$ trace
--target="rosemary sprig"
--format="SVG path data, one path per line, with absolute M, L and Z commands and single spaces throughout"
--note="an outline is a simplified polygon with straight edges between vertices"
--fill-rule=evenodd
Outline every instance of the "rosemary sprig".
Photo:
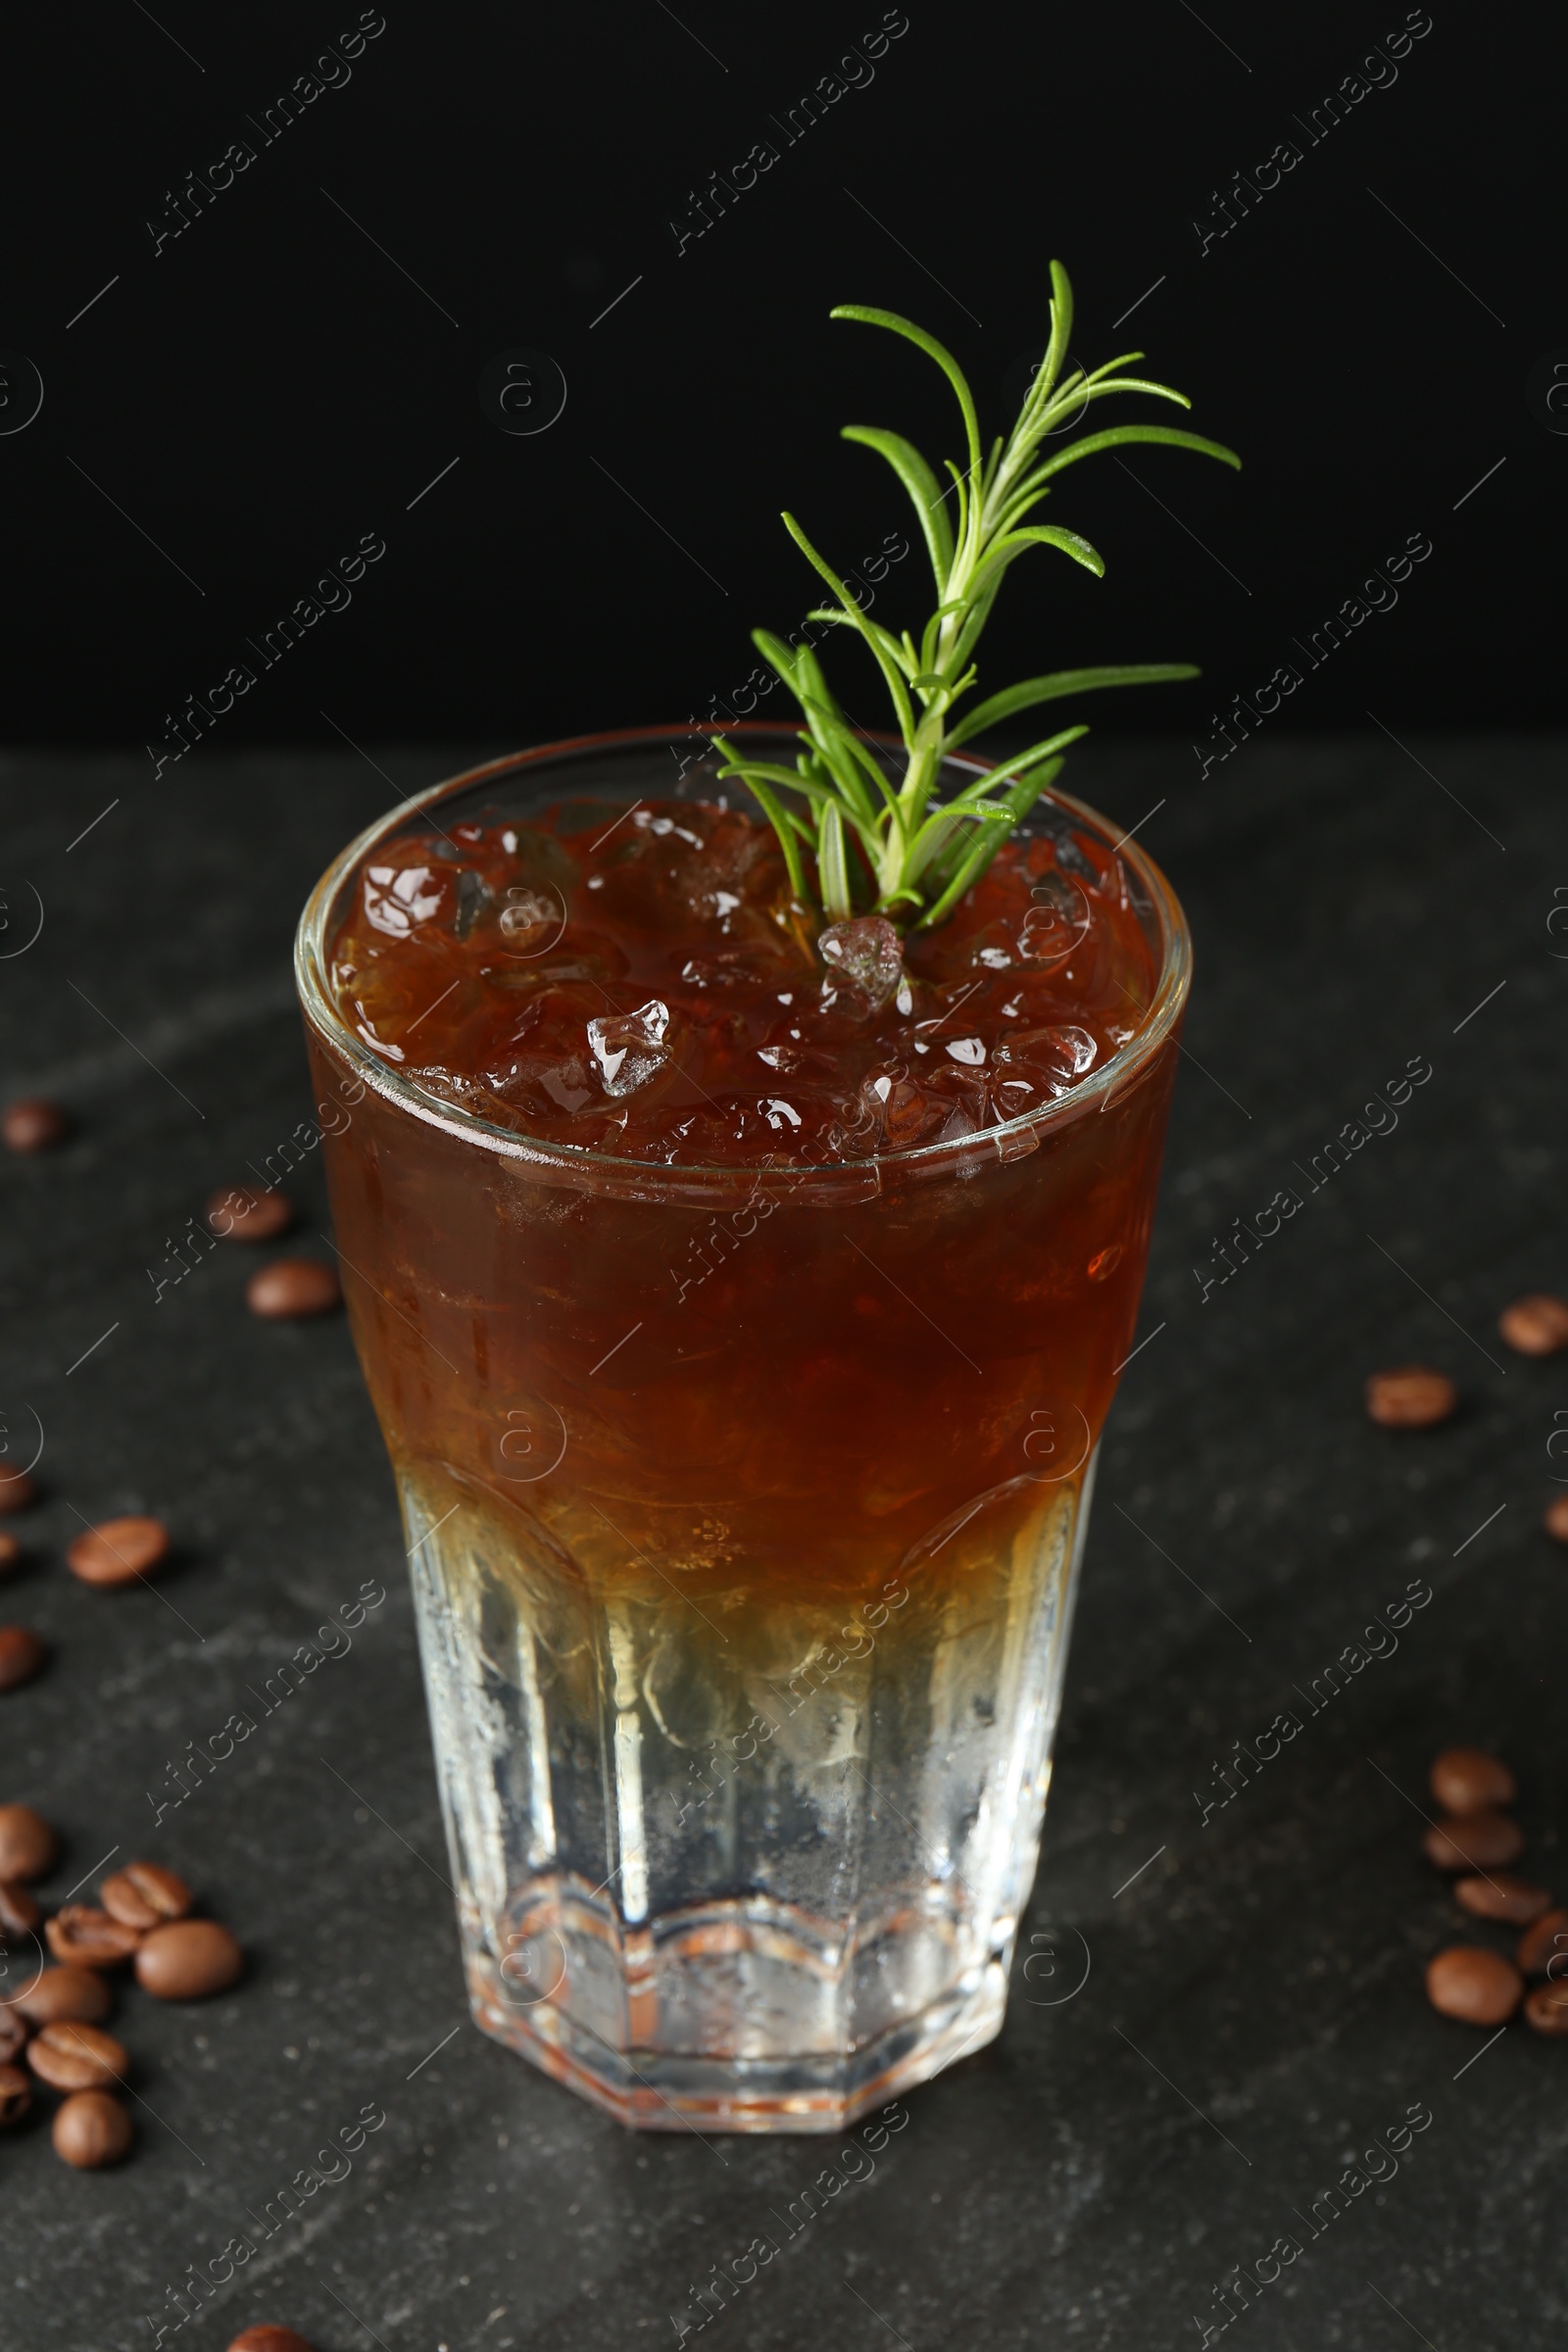
M 1066 466 L 1108 448 L 1145 441 L 1194 450 L 1240 467 L 1235 452 L 1198 435 L 1163 425 L 1130 424 L 1083 434 L 1041 456 L 1041 446 L 1113 393 L 1142 392 L 1191 407 L 1169 386 L 1123 372 L 1144 355 L 1127 353 L 1089 372 L 1067 364 L 1073 298 L 1065 270 L 1053 261 L 1049 345 L 1009 434 L 984 455 L 974 398 L 956 360 L 937 340 L 904 318 L 878 309 L 841 305 L 830 316 L 881 326 L 911 341 L 942 368 L 957 397 L 965 437 L 965 462 L 943 461 L 951 481 L 945 490 L 921 453 L 897 432 L 852 424 L 843 434 L 886 458 L 913 502 L 931 563 L 938 602 L 918 641 L 870 620 L 787 511 L 784 525 L 837 600 L 807 617 L 856 630 L 872 654 L 888 689 L 905 754 L 904 775 L 895 782 L 846 718 L 811 649 L 757 629 L 753 642 L 796 697 L 804 716 L 796 768 L 752 759 L 717 733 L 711 739 L 726 762 L 719 773 L 746 783 L 778 834 L 795 896 L 809 906 L 808 857 L 822 911 L 831 922 L 871 910 L 920 928 L 942 922 L 1058 771 L 1065 749 L 1088 728 L 1071 724 L 1016 755 L 944 802 L 933 798 L 945 756 L 977 734 L 1024 710 L 1093 689 L 1183 679 L 1200 674 L 1191 663 L 1153 663 L 1078 668 L 1027 679 L 953 715 L 977 679 L 972 655 L 1008 568 L 1033 546 L 1052 546 L 1099 577 L 1105 567 L 1095 548 L 1073 530 L 1026 521 Z

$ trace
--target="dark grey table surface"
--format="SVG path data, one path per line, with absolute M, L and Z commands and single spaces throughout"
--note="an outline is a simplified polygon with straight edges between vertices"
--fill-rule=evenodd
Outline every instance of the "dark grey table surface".
M 1494 2042 L 1428 2010 L 1420 1974 L 1459 1918 L 1418 1850 L 1429 1756 L 1454 1740 L 1495 1744 L 1517 1767 L 1530 1868 L 1565 1895 L 1562 1682 L 1568 1557 L 1542 1533 L 1568 1368 L 1508 1353 L 1495 1315 L 1520 1291 L 1564 1287 L 1562 1012 L 1568 962 L 1568 828 L 1560 743 L 1379 737 L 1256 743 L 1198 786 L 1185 744 L 1086 749 L 1063 781 L 1132 826 L 1170 871 L 1194 920 L 1199 965 L 1143 1322 L 1105 1443 L 1040 1873 L 1002 2039 L 907 2100 L 907 2124 L 706 2330 L 715 2345 L 1179 2347 L 1220 2325 L 1213 2284 L 1288 2237 L 1302 2249 L 1235 2325 L 1252 2346 L 1480 2351 L 1553 2341 L 1568 2309 L 1562 2229 L 1568 2052 L 1516 2027 Z M 139 756 L 5 759 L 4 1091 L 57 1095 L 79 1122 L 63 1150 L 0 1166 L 8 1270 L 0 1397 L 13 1460 L 42 1445 L 43 1502 L 15 1526 L 28 1551 L 0 1604 L 55 1645 L 46 1676 L 0 1702 L 0 1797 L 36 1803 L 65 1837 L 56 1900 L 116 1847 L 177 1867 L 247 1946 L 248 1980 L 205 2007 L 121 1995 L 118 2027 L 135 2056 L 139 2148 L 117 2172 L 73 2176 L 33 2126 L 0 2142 L 8 2284 L 0 2335 L 29 2352 L 125 2352 L 163 2340 L 216 2352 L 249 2320 L 287 2321 L 327 2352 L 496 2352 L 675 2342 L 690 2293 L 837 2159 L 838 2142 L 629 2135 L 488 2041 L 466 2020 L 392 1484 L 342 1321 L 267 1327 L 243 1311 L 253 1252 L 221 1248 L 157 1299 L 153 1283 L 210 1189 L 258 1165 L 310 1107 L 287 964 L 294 913 L 329 854 L 393 797 L 463 762 L 429 750 L 194 759 L 154 786 Z M 169 1763 L 212 1732 L 367 1579 L 385 1581 L 388 1602 L 182 1806 L 153 1823 Z M 144 1591 L 88 1592 L 61 1565 L 80 1520 L 145 1507 L 176 1530 L 178 1563 Z M 1464 1408 L 1436 1433 L 1380 1433 L 1360 1407 L 1368 1370 L 1415 1359 L 1451 1371 Z M 1397 1119 L 1313 1193 L 1299 1170 L 1414 1056 L 1433 1069 Z M 1315 1715 L 1298 1697 L 1414 1579 L 1434 1598 Z M 1215 1236 L 1294 1183 L 1305 1205 L 1228 1285 L 1200 1293 Z M 386 2121 L 270 2237 L 254 2219 L 368 2105 Z M 1216 1761 L 1294 1706 L 1303 1731 L 1204 1825 Z M 1312 2235 L 1313 2199 L 1415 2106 L 1432 2122 Z M 230 2283 L 176 2331 L 171 2292 L 240 2237 L 261 2242 Z M 305 1168 L 306 1247 L 325 1256 L 320 1170 Z

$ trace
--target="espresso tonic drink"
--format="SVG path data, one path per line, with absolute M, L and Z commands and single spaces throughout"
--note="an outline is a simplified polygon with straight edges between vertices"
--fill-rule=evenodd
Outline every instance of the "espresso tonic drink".
M 411 802 L 344 852 L 306 909 L 298 961 L 353 1331 L 399 1484 L 473 2014 L 486 2031 L 633 2125 L 788 2131 L 833 2130 L 998 2033 L 1016 1924 L 1032 1881 L 1097 1444 L 1135 1327 L 1189 965 L 1181 912 L 1149 858 L 1077 802 L 1048 794 L 945 923 L 903 933 L 877 915 L 826 926 L 795 901 L 775 835 L 699 739 L 649 734 L 586 740 L 502 761 Z M 759 727 L 738 734 L 778 758 L 794 738 Z M 984 765 L 950 759 L 952 790 Z

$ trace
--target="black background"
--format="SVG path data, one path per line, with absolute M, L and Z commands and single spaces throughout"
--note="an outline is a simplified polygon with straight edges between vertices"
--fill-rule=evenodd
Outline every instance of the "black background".
M 338 741 L 452 737 L 514 742 L 708 712 L 752 667 L 751 625 L 792 626 L 813 590 L 776 516 L 789 504 L 845 568 L 908 514 L 882 462 L 836 439 L 850 419 L 903 426 L 936 456 L 957 447 L 951 399 L 929 363 L 892 338 L 825 318 L 841 299 L 906 310 L 956 349 L 996 430 L 1009 365 L 1043 345 L 1049 258 L 1062 258 L 1078 289 L 1077 351 L 1091 364 L 1132 346 L 1194 400 L 1193 424 L 1243 452 L 1243 475 L 1174 451 L 1134 451 L 1135 483 L 1105 457 L 1067 476 L 1050 511 L 1102 547 L 1104 584 L 1047 555 L 1016 573 L 986 648 L 986 684 L 1077 661 L 1195 659 L 1205 683 L 1122 696 L 1094 714 L 1104 727 L 1206 735 L 1209 710 L 1259 682 L 1413 530 L 1435 544 L 1396 611 L 1375 618 L 1295 697 L 1291 725 L 1542 724 L 1554 713 L 1553 634 L 1543 583 L 1568 447 L 1530 413 L 1526 375 L 1567 338 L 1556 176 L 1561 40 L 1544 13 L 1516 39 L 1493 11 L 1441 9 L 1396 70 L 1314 146 L 1298 124 L 1406 14 L 1345 4 L 1295 11 L 913 9 L 874 73 L 791 146 L 773 124 L 883 12 L 626 4 L 608 11 L 397 7 L 351 72 L 268 146 L 250 123 L 358 19 L 354 6 L 195 14 L 172 1 L 13 17 L 4 178 L 9 252 L 0 343 L 32 359 L 46 387 L 38 418 L 0 445 L 11 739 L 164 744 L 164 717 L 205 691 L 368 530 L 385 535 L 388 555 L 220 723 L 214 742 Z M 521 346 L 554 356 L 568 384 L 564 416 L 538 437 L 507 437 L 480 411 L 477 380 L 493 356 Z M 1303 159 L 1231 234 L 1199 251 L 1213 193 L 1290 137 Z M 706 235 L 675 252 L 690 194 L 767 137 L 780 160 Z M 239 137 L 257 161 L 155 257 L 147 222 Z M 928 606 L 913 561 L 883 591 L 888 616 L 918 622 Z M 860 716 L 879 716 L 853 651 L 840 676 Z M 1175 414 L 1129 398 L 1098 421 Z

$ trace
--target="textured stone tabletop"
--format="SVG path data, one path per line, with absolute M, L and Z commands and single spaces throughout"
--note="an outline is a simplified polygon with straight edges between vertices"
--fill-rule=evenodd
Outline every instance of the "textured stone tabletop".
M 243 1984 L 207 2005 L 164 2006 L 126 1989 L 114 2026 L 133 2053 L 138 2150 L 115 2172 L 71 2175 L 35 2121 L 0 2141 L 8 2343 L 35 2352 L 220 2351 L 252 2319 L 292 2324 L 325 2352 L 489 2352 L 671 2344 L 702 2317 L 690 2293 L 765 2232 L 782 2248 L 705 2329 L 714 2346 L 1196 2347 L 1226 2316 L 1212 2289 L 1244 2264 L 1253 2280 L 1237 2343 L 1476 2352 L 1553 2341 L 1568 2309 L 1562 2228 L 1568 2053 L 1514 2027 L 1494 2042 L 1428 2010 L 1420 1973 L 1461 1921 L 1419 1850 L 1428 1759 L 1449 1741 L 1495 1745 L 1519 1772 L 1528 1870 L 1568 1895 L 1562 1688 L 1568 1555 L 1542 1533 L 1568 1369 L 1512 1355 L 1494 1335 L 1497 1310 L 1523 1290 L 1568 1288 L 1561 1200 L 1568 827 L 1558 743 L 1371 737 L 1259 744 L 1197 784 L 1186 745 L 1085 751 L 1064 782 L 1142 832 L 1193 917 L 1199 967 L 1140 1338 L 1107 1432 L 1040 1870 L 1002 2039 L 904 2102 L 884 2141 L 631 2136 L 482 2037 L 466 2019 L 393 1488 L 342 1320 L 263 1325 L 242 1304 L 253 1253 L 216 1247 L 157 1293 L 210 1190 L 259 1169 L 311 1108 L 287 965 L 294 915 L 328 855 L 392 798 L 462 763 L 435 750 L 194 758 L 155 786 L 143 759 L 9 757 L 5 790 L 4 1091 L 56 1095 L 78 1123 L 61 1150 L 0 1166 L 7 1277 L 0 1398 L 13 1461 L 42 1446 L 43 1502 L 13 1525 L 27 1551 L 0 1605 L 53 1644 L 47 1674 L 0 1702 L 0 1797 L 37 1804 L 67 1840 L 51 1902 L 117 1851 L 175 1867 L 251 1955 Z M 257 1733 L 176 1805 L 173 1766 L 368 1586 L 387 1596 Z M 145 1591 L 88 1592 L 61 1564 L 81 1519 L 146 1508 L 171 1522 L 178 1560 Z M 1416 1360 L 1452 1373 L 1462 1413 L 1428 1434 L 1377 1431 L 1360 1405 L 1368 1371 Z M 1216 1243 L 1286 1189 L 1302 1204 L 1221 1284 Z M 1302 1728 L 1221 1807 L 1218 1767 L 1286 1709 Z M 175 2294 L 239 2240 L 251 2256 L 178 2329 Z M 306 1250 L 327 1257 L 320 1169 L 298 1173 Z M 1362 1111 L 1415 1064 L 1430 1070 L 1394 1116 Z M 1413 1588 L 1431 1596 L 1385 1638 L 1362 1634 Z

